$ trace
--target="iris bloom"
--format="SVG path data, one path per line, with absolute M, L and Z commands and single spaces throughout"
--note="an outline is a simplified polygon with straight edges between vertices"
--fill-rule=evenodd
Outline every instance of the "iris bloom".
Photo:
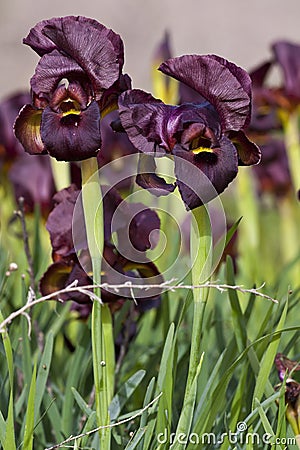
M 285 41 L 277 41 L 272 46 L 272 51 L 273 55 L 272 59 L 263 63 L 252 72 L 252 76 L 254 89 L 254 105 L 256 106 L 258 117 L 252 118 L 257 120 L 252 120 L 254 128 L 278 128 L 280 123 L 276 114 L 276 107 L 289 112 L 296 108 L 300 102 L 300 46 L 291 42 Z M 266 82 L 271 69 L 275 67 L 279 70 L 281 77 L 280 83 L 276 86 Z
M 224 190 L 237 174 L 239 165 L 253 165 L 260 161 L 260 152 L 257 146 L 248 140 L 243 130 L 249 124 L 251 109 L 251 81 L 249 76 L 244 70 L 232 63 L 215 55 L 187 55 L 171 59 L 160 65 L 159 70 L 196 90 L 203 100 L 195 103 L 184 103 L 179 106 L 166 105 L 161 101 L 140 90 L 125 91 L 119 98 L 119 112 L 122 125 L 134 146 L 143 153 L 152 155 L 150 158 L 141 158 L 140 175 L 136 181 L 143 187 L 149 189 L 156 195 L 165 195 L 175 189 L 174 185 L 167 184 L 163 179 L 155 175 L 155 165 L 153 156 L 173 155 L 174 159 L 176 183 L 187 208 L 192 209 L 210 200 Z M 189 166 L 189 162 L 207 177 L 195 177 L 191 180 Z M 192 181 L 193 189 L 190 188 L 189 181 Z M 211 184 L 214 188 L 212 193 Z
M 286 378 L 285 393 L 286 413 L 286 417 L 290 424 L 296 436 L 300 434 L 300 383 L 293 379 L 289 377 Z M 289 373 L 300 370 L 299 362 L 293 361 L 288 358 L 282 354 L 278 353 L 275 358 L 275 365 L 278 371 L 278 375 L 281 382 L 284 380 L 286 373 L 290 374 Z M 276 387 L 277 391 L 281 385 L 277 385 Z
M 130 88 L 130 80 L 128 76 L 121 73 L 124 61 L 123 50 L 123 44 L 120 36 L 96 21 L 88 18 L 68 16 L 61 18 L 55 18 L 39 22 L 24 40 L 41 58 L 38 63 L 34 74 L 30 81 L 32 93 L 32 103 L 25 106 L 20 112 L 15 124 L 15 134 L 29 154 L 37 154 L 48 153 L 58 160 L 73 161 L 86 159 L 97 155 L 101 145 L 100 122 L 100 116 L 115 106 L 117 95 L 122 91 Z
M 7 97 L 0 102 L 0 167 L 3 162 L 14 160 L 16 156 L 24 153 L 23 149 L 19 142 L 16 138 L 13 132 L 13 125 L 20 109 L 24 104 L 30 101 L 30 97 L 29 93 L 25 92 L 19 92 L 14 94 Z
M 141 277 L 146 285 L 148 277 L 156 284 L 162 283 L 163 279 L 155 265 L 145 256 L 146 250 L 150 248 L 152 244 L 149 239 L 151 233 L 160 227 L 160 222 L 156 213 L 141 204 L 127 204 L 114 189 L 108 189 L 103 201 L 105 228 L 104 236 L 105 241 L 102 265 L 102 281 L 111 284 L 121 284 L 124 275 L 133 282 Z M 52 255 L 54 262 L 47 270 L 40 282 L 40 290 L 44 296 L 66 287 L 77 279 L 79 287 L 92 284 L 92 269 L 88 249 L 84 223 L 82 222 L 83 214 L 74 214 L 75 205 L 81 192 L 73 185 L 59 192 L 54 196 L 55 206 L 48 218 L 46 226 L 49 232 L 53 251 Z M 119 294 L 102 289 L 101 295 L 102 301 L 112 303 L 123 301 L 127 297 L 132 298 L 130 288 L 122 290 Z M 90 297 L 82 292 L 72 292 L 59 296 L 63 300 L 72 300 L 79 304 L 91 304 Z M 149 290 L 146 298 L 143 298 L 142 303 L 150 298 L 159 298 L 159 291 Z M 111 236 L 114 231 L 119 237 L 119 245 L 118 250 L 111 240 Z M 131 258 L 134 249 L 144 256 L 141 261 Z M 74 246 L 72 227 L 72 221 L 78 221 L 73 224 L 73 230 L 76 229 L 76 250 Z M 111 220 L 117 208 L 121 209 L 117 221 Z M 125 234 L 129 239 L 130 245 L 126 246 Z M 81 254 L 79 260 L 76 251 Z

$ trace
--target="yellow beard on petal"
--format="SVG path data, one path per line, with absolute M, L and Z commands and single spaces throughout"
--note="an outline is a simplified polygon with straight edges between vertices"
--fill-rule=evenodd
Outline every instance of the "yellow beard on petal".
M 197 155 L 198 154 L 204 152 L 206 152 L 213 153 L 213 149 L 206 147 L 197 147 L 199 148 L 192 149 L 192 152 Z

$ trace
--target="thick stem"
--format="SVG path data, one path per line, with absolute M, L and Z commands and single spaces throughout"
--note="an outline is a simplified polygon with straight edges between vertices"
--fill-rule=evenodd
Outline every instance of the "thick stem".
M 111 314 L 108 305 L 101 305 L 100 301 L 94 301 L 91 324 L 92 349 L 93 359 L 96 407 L 98 426 L 107 425 L 111 422 L 108 409 L 113 395 L 114 383 L 114 368 L 115 364 L 113 330 Z M 101 285 L 101 267 L 102 255 L 104 244 L 104 230 L 103 207 L 101 190 L 98 177 L 98 171 L 97 160 L 93 158 L 82 162 L 81 168 L 82 172 L 82 198 L 89 251 L 92 263 L 93 277 L 94 284 Z M 101 450 L 110 450 L 110 428 L 100 429 L 100 433 Z M 101 290 L 97 286 L 93 292 L 101 299 Z
M 194 219 L 191 225 L 190 246 L 192 269 L 192 285 L 198 285 L 208 280 L 211 274 L 212 254 L 212 241 L 210 220 L 205 206 L 202 206 L 192 211 Z M 205 308 L 209 292 L 209 288 L 205 289 L 194 289 L 193 293 L 194 305 L 194 310 L 192 336 L 191 348 L 190 355 L 189 372 L 186 389 L 186 394 L 188 393 L 197 371 L 201 355 L 200 352 L 202 328 Z

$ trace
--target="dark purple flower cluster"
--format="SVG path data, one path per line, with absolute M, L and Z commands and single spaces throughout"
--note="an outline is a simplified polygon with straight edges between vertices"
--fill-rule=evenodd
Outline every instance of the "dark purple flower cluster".
M 16 137 L 30 155 L 50 155 L 58 160 L 80 161 L 97 156 L 99 167 L 116 158 L 114 139 L 118 137 L 118 150 L 122 154 L 139 153 L 139 164 L 136 182 L 156 195 L 167 195 L 177 187 L 188 210 L 195 208 L 221 194 L 237 174 L 239 165 L 254 165 L 260 161 L 260 150 L 243 132 L 250 124 L 252 95 L 250 78 L 245 70 L 216 55 L 186 55 L 176 58 L 169 58 L 158 67 L 173 87 L 176 79 L 180 84 L 180 104 L 176 106 L 164 102 L 143 91 L 131 88 L 131 79 L 122 73 L 124 61 L 123 43 L 119 35 L 91 18 L 68 16 L 39 22 L 23 41 L 41 57 L 31 80 L 31 98 L 20 111 L 14 126 Z M 159 219 L 155 212 L 138 204 L 127 204 L 113 188 L 109 187 L 104 198 L 105 238 L 102 279 L 116 284 L 115 274 L 138 278 L 155 278 L 158 284 L 163 281 L 157 269 L 144 255 L 150 244 L 149 237 L 159 226 Z M 47 223 L 53 249 L 53 262 L 41 281 L 41 291 L 45 294 L 66 286 L 76 279 L 83 285 L 93 282 L 84 225 L 76 227 L 82 231 L 80 238 L 80 260 L 73 243 L 71 226 L 75 205 L 80 196 L 78 189 L 71 187 L 56 194 L 54 198 L 55 207 L 49 216 Z M 175 182 L 171 184 L 156 174 L 155 157 L 167 156 L 173 161 Z M 103 292 L 103 301 L 116 301 L 121 297 L 111 292 Z M 112 230 L 112 218 L 117 209 L 121 212 L 121 222 Z M 72 299 L 82 304 L 89 300 L 87 295 L 72 294 Z M 117 250 L 112 239 L 113 230 L 119 237 Z M 108 118 L 112 123 L 112 127 L 116 132 L 113 139 L 108 126 Z M 144 257 L 140 261 L 134 253 L 136 249 Z M 169 56 L 168 47 L 162 53 Z M 14 183 L 19 182 L 15 174 Z M 114 114 L 103 117 L 115 110 Z M 189 97 L 183 98 L 188 91 Z

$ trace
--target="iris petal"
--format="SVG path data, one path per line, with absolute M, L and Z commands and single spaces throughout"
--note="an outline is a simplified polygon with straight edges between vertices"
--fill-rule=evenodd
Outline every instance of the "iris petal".
M 56 46 L 73 59 L 81 66 L 91 81 L 93 87 L 96 100 L 100 99 L 102 90 L 110 87 L 118 79 L 123 61 L 123 45 L 120 36 L 97 22 L 77 17 L 64 17 L 60 23 L 55 22 L 44 27 L 43 32 Z
M 36 95 L 46 94 L 50 95 L 54 91 L 58 84 L 63 78 L 70 77 L 74 78 L 78 80 L 87 78 L 82 68 L 73 60 L 68 55 L 62 55 L 59 51 L 55 50 L 49 54 L 44 55 L 40 60 L 36 67 L 35 75 L 30 79 L 31 88 Z
M 140 154 L 139 158 L 138 171 L 139 172 L 136 178 L 136 183 L 141 187 L 150 191 L 154 195 L 158 197 L 160 196 L 167 195 L 175 190 L 175 184 L 169 184 L 162 178 L 156 175 L 156 166 L 154 158 L 152 155 Z
M 238 171 L 238 159 L 236 150 L 234 146 L 227 137 L 223 136 L 220 140 L 220 148 L 213 149 L 213 153 L 204 151 L 196 155 L 191 151 L 187 151 L 177 144 L 173 150 L 175 165 L 176 182 L 183 200 L 188 209 L 193 209 L 211 200 L 221 193 L 235 177 Z
M 247 72 L 234 64 L 222 58 L 215 55 L 185 55 L 180 57 L 171 59 L 163 63 L 159 69 L 164 73 L 186 84 L 198 92 L 215 107 L 219 114 L 223 130 L 238 130 L 249 124 L 250 118 L 251 86 L 251 80 Z
M 73 161 L 80 161 L 97 155 L 101 145 L 100 124 L 100 112 L 97 104 L 94 100 L 86 110 L 80 112 L 80 114 L 67 114 L 66 116 L 56 113 L 48 107 L 43 111 L 41 127 L 41 135 L 46 148 L 49 154 L 58 160 Z
M 249 140 L 243 131 L 236 132 L 228 132 L 228 136 L 235 145 L 238 151 L 239 161 L 239 165 L 243 166 L 254 165 L 259 163 L 261 158 L 261 152 L 259 148 L 256 144 Z
M 40 129 L 42 115 L 42 111 L 36 109 L 30 105 L 25 105 L 21 110 L 16 120 L 14 127 L 15 134 L 17 138 L 21 143 L 26 151 L 30 154 L 42 154 L 46 152 L 41 136 Z
M 166 125 L 169 117 L 174 107 L 166 105 L 160 100 L 154 98 L 152 95 L 140 90 L 136 89 L 124 92 L 119 99 L 119 111 L 121 122 L 130 140 L 136 148 L 145 153 L 150 153 L 157 152 L 164 154 L 169 146 L 167 142 L 168 138 Z
M 286 41 L 280 41 L 273 44 L 272 48 L 274 52 L 277 62 L 282 68 L 285 80 L 284 87 L 287 94 L 291 96 L 300 97 L 299 93 L 300 87 L 300 46 Z

